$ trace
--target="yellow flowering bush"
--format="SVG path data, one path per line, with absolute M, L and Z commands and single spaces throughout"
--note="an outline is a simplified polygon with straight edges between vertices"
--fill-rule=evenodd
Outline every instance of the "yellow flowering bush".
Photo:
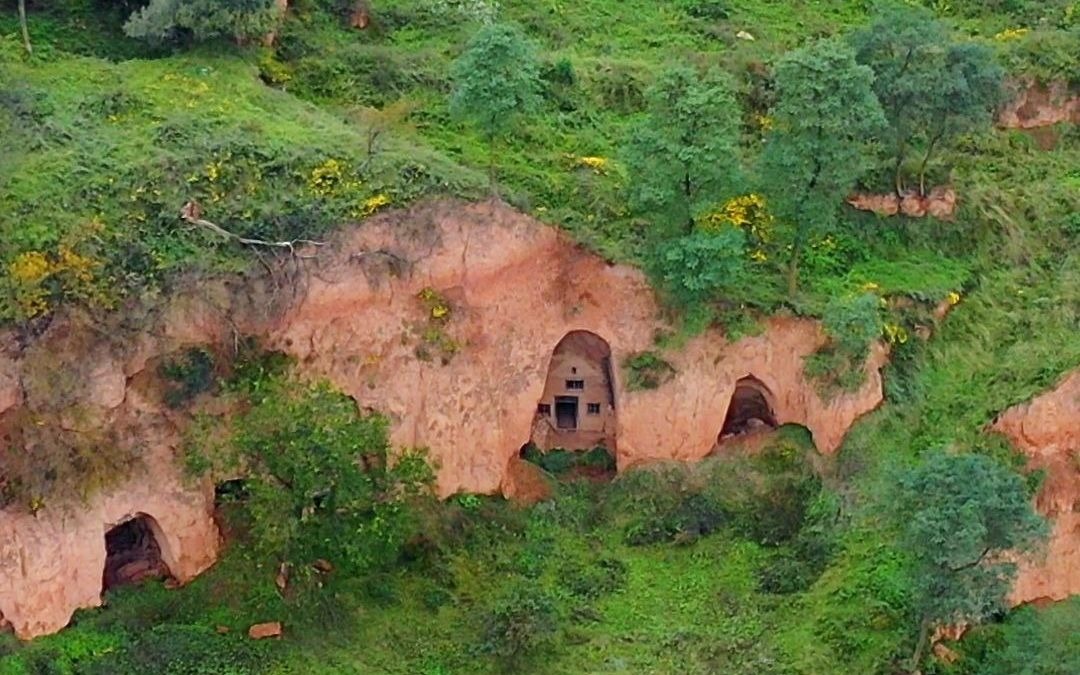
M 14 308 L 23 318 L 32 318 L 46 312 L 49 307 L 48 302 L 49 290 L 43 282 L 52 274 L 53 265 L 46 255 L 38 251 L 30 251 L 19 254 L 8 266 L 8 273 L 11 287 L 9 292 L 12 297 Z
M 384 193 L 379 193 L 364 200 L 354 215 L 358 217 L 366 217 L 371 215 L 391 203 L 390 197 Z
M 749 257 L 756 262 L 763 262 L 768 259 L 766 248 L 773 238 L 774 217 L 768 210 L 766 201 L 762 195 L 751 193 L 731 198 L 718 210 L 710 213 L 699 219 L 697 225 L 700 230 L 708 232 L 717 232 L 729 227 L 741 228 L 746 234 L 750 249 Z
M 954 306 L 960 302 L 962 296 L 957 292 L 951 291 L 947 294 L 946 299 L 949 305 Z
M 99 233 L 104 226 L 95 218 L 61 241 L 55 251 L 29 250 L 16 255 L 6 266 L 6 275 L 0 276 L 0 317 L 21 320 L 31 319 L 49 312 L 55 302 L 65 298 L 83 301 L 91 305 L 106 307 L 111 305 L 110 284 L 99 274 L 104 263 L 76 249 L 87 237 Z
M 609 160 L 603 157 L 594 156 L 577 157 L 576 166 L 586 168 L 591 170 L 596 174 L 601 175 L 606 174 L 609 164 Z
M 1019 39 L 1031 31 L 1027 28 L 1022 27 L 1018 28 L 1012 28 L 1006 29 L 994 35 L 994 40 L 1001 41 L 1006 41 Z
M 308 188 L 310 192 L 319 197 L 331 197 L 359 188 L 362 183 L 358 180 L 348 178 L 348 167 L 346 163 L 333 158 L 329 158 L 321 164 L 313 168 L 308 178 Z

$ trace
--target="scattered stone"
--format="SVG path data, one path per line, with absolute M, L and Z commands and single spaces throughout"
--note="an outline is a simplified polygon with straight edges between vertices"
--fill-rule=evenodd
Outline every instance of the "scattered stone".
M 215 627 L 215 632 L 220 635 L 228 634 L 230 631 L 230 627 L 223 625 L 219 625 Z
M 318 559 L 313 562 L 313 567 L 317 570 L 324 573 L 329 573 L 333 571 L 333 565 L 328 561 L 324 559 Z
M 283 627 L 281 622 L 274 622 L 257 623 L 249 627 L 248 634 L 251 639 L 257 639 L 276 638 L 282 636 L 283 632 Z
M 740 30 L 736 35 L 737 38 L 742 40 L 749 41 L 754 41 L 755 39 L 753 35 L 748 32 L 744 30 Z
M 288 585 L 288 581 L 289 577 L 287 563 L 281 563 L 275 577 L 275 584 L 280 591 L 284 592 Z

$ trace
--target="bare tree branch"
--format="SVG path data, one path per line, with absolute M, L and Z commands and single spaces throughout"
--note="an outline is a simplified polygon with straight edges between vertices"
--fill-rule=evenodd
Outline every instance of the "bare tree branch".
M 180 218 L 186 222 L 210 231 L 224 239 L 236 242 L 240 244 L 255 247 L 264 247 L 285 249 L 293 256 L 304 259 L 315 257 L 315 254 L 305 254 L 297 252 L 297 246 L 322 247 L 327 243 L 306 239 L 297 239 L 285 241 L 271 241 L 244 237 L 231 232 L 208 220 L 203 219 L 201 206 L 194 200 L 189 200 L 182 208 L 180 212 Z

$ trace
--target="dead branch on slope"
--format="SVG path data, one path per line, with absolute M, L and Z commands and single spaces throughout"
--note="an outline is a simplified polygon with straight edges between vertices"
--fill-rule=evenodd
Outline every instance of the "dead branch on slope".
M 244 237 L 229 231 L 210 221 L 202 218 L 202 207 L 196 200 L 189 200 L 182 208 L 180 212 L 181 219 L 190 224 L 208 230 L 224 239 L 248 246 L 284 249 L 296 258 L 307 259 L 316 257 L 317 253 L 304 253 L 296 251 L 298 246 L 323 247 L 327 243 L 308 239 L 297 239 L 285 241 L 273 241 Z

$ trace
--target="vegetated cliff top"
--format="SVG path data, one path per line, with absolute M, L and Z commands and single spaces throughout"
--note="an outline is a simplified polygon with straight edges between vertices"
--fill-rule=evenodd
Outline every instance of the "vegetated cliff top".
M 844 1 L 788 5 L 690 0 L 672 3 L 591 1 L 566 4 L 407 2 L 373 3 L 371 24 L 361 32 L 350 27 L 334 2 L 294 3 L 271 48 L 238 48 L 223 39 L 194 47 L 186 40 L 150 45 L 123 35 L 126 5 L 105 8 L 88 0 L 55 6 L 30 5 L 29 28 L 36 55 L 24 60 L 15 12 L 0 17 L 0 68 L 7 87 L 0 109 L 5 161 L 0 169 L 0 230 L 4 275 L 34 287 L 7 289 L 0 307 L 0 321 L 31 319 L 66 301 L 113 308 L 126 295 L 160 287 L 178 271 L 250 265 L 253 256 L 206 232 L 185 227 L 175 216 L 187 200 L 198 199 L 207 218 L 239 234 L 273 240 L 318 237 L 331 228 L 426 194 L 447 192 L 472 198 L 485 193 L 479 173 L 489 161 L 482 135 L 449 117 L 446 100 L 452 63 L 481 24 L 492 17 L 518 23 L 541 49 L 542 108 L 499 142 L 497 164 L 504 197 L 524 210 L 572 231 L 579 240 L 613 259 L 640 260 L 646 226 L 626 205 L 627 177 L 620 150 L 645 104 L 644 95 L 658 72 L 673 61 L 720 66 L 736 78 L 742 121 L 741 145 L 749 158 L 758 151 L 772 95 L 768 66 L 784 51 L 817 36 L 841 34 L 868 20 L 864 4 Z M 994 45 L 1012 71 L 1060 79 L 1075 74 L 1075 32 L 1061 2 L 997 12 L 955 2 L 946 16 L 974 39 Z M 861 260 L 844 250 L 826 262 L 826 277 Z M 873 252 L 869 259 L 896 257 L 896 244 Z M 867 242 L 845 237 L 840 247 L 865 248 Z M 770 308 L 777 300 L 770 290 L 758 304 Z M 836 286 L 825 277 L 824 294 Z

